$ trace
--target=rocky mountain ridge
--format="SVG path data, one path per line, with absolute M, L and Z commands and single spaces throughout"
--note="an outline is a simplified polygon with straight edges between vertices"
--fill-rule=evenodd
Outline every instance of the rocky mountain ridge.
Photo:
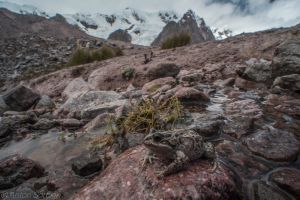
M 92 36 L 100 38 L 107 39 L 111 33 L 119 29 L 121 29 L 128 32 L 132 38 L 132 43 L 134 44 L 145 45 L 149 46 L 168 23 L 172 21 L 177 22 L 181 19 L 181 15 L 173 11 L 169 11 L 147 12 L 131 8 L 128 8 L 112 14 L 104 14 L 100 13 L 90 14 L 79 13 L 73 14 L 61 14 L 66 20 L 70 24 L 78 26 L 82 30 L 88 34 Z M 39 16 L 47 17 L 49 18 L 53 16 L 50 14 L 46 14 L 38 9 L 33 7 L 27 8 L 28 6 L 23 7 L 15 4 L 11 4 L 6 2 L 0 2 L 0 6 L 21 14 L 33 14 Z M 197 25 L 200 29 L 202 24 L 204 19 L 195 14 L 195 19 Z M 225 35 L 220 36 L 217 32 L 213 32 L 216 34 L 216 38 L 223 39 L 227 36 Z M 223 32 L 220 29 L 219 32 Z
M 202 18 L 198 20 L 196 19 L 197 17 L 193 11 L 189 9 L 177 23 L 173 21 L 169 22 L 163 29 L 162 31 L 157 37 L 151 44 L 152 45 L 156 46 L 160 46 L 162 42 L 166 40 L 168 38 L 181 33 L 185 33 L 191 36 L 191 43 L 198 43 L 206 41 L 215 40 L 215 38 L 211 30 L 208 26 L 206 26 L 205 22 Z

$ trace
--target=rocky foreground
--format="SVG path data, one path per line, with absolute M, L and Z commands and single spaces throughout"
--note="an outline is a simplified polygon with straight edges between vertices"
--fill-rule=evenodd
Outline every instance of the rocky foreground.
M 300 162 L 299 158 L 300 146 L 300 94 L 300 25 L 295 27 L 241 35 L 222 41 L 215 41 L 163 51 L 154 48 L 152 60 L 144 64 L 144 53 L 137 53 L 100 62 L 73 67 L 23 82 L 17 87 L 6 86 L 6 91 L 0 96 L 0 189 L 3 199 L 21 199 L 16 194 L 26 195 L 28 199 L 46 198 L 53 199 L 194 199 L 300 199 Z M 218 166 L 216 170 L 212 170 L 211 162 L 205 158 L 190 162 L 186 169 L 160 179 L 154 173 L 163 166 L 162 160 L 155 160 L 144 168 L 141 162 L 146 153 L 146 147 L 142 144 L 145 135 L 141 133 L 125 133 L 114 135 L 113 140 L 108 139 L 111 133 L 107 131 L 112 117 L 119 117 L 136 102 L 147 97 L 160 101 L 173 97 L 179 99 L 184 107 L 184 119 L 179 128 L 194 131 L 213 144 L 216 150 Z

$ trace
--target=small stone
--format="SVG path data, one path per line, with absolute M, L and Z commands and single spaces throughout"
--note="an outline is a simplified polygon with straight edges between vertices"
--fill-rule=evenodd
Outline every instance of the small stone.
M 72 160 L 72 169 L 77 175 L 82 176 L 88 176 L 100 171 L 101 169 L 102 171 L 103 165 L 102 159 L 100 156 L 88 154 L 83 154 L 80 156 Z

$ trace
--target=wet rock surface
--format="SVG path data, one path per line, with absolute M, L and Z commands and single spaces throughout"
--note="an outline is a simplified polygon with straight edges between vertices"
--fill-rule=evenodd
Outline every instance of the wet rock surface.
M 275 129 L 271 128 L 272 129 L 261 131 L 253 135 L 248 137 L 245 142 L 250 151 L 258 155 L 270 160 L 279 161 L 285 161 L 290 162 L 296 159 L 300 149 L 300 145 L 298 140 L 294 136 L 294 135 L 288 132 Z
M 300 197 L 300 184 L 299 180 L 300 176 L 300 171 L 292 168 L 285 168 L 274 171 L 270 174 L 269 179 L 269 180 L 273 182 L 280 187 L 285 190 L 289 192 L 297 199 L 299 199 Z
M 94 180 L 81 191 L 79 195 L 72 198 L 77 200 L 82 199 L 150 199 L 162 198 L 167 199 L 184 199 L 189 198 L 196 199 L 200 198 L 209 199 L 238 199 L 238 195 L 235 184 L 230 173 L 224 168 L 222 166 L 214 173 L 209 172 L 211 165 L 206 161 L 197 161 L 189 166 L 189 169 L 178 173 L 168 177 L 164 180 L 159 180 L 155 174 L 155 170 L 160 166 L 158 161 L 148 167 L 142 171 L 140 159 L 146 151 L 142 145 L 137 147 L 125 152 L 108 166 L 99 177 Z
M 13 155 L 1 160 L 0 163 L 0 171 L 1 177 L 0 175 L 1 181 L 0 186 L 0 190 L 8 189 L 16 186 L 31 178 L 38 177 L 40 177 L 44 175 L 45 171 L 43 167 L 37 163 L 20 155 Z

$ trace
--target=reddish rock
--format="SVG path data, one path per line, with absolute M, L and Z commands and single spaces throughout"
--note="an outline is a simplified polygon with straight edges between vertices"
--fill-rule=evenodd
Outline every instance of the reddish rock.
M 230 120 L 227 120 L 223 128 L 224 133 L 225 133 L 234 137 L 238 139 L 247 134 L 250 128 L 253 126 L 254 122 L 262 117 L 262 110 L 253 99 L 247 99 L 243 100 L 235 101 L 226 105 L 225 110 L 226 117 Z
M 264 88 L 267 87 L 263 84 L 261 84 L 247 80 L 240 77 L 237 77 L 235 80 L 235 86 L 239 88 L 244 90 L 248 90 L 260 88 Z
M 180 70 L 180 69 L 176 64 L 172 63 L 161 63 L 148 69 L 147 73 L 146 74 L 149 79 L 152 80 L 165 77 L 176 77 Z
M 291 194 L 297 199 L 300 199 L 300 171 L 296 169 L 290 168 L 282 168 L 284 169 L 277 170 L 271 173 L 270 178 L 271 181 L 275 182 L 278 186 L 287 191 Z
M 249 150 L 255 154 L 263 157 L 269 160 L 280 161 L 285 161 L 290 162 L 295 160 L 299 152 L 300 145 L 298 140 L 296 139 L 294 135 L 288 132 L 280 130 L 274 128 L 270 128 L 267 130 L 262 130 L 248 137 L 245 142 Z
M 176 81 L 174 78 L 170 77 L 164 77 L 166 78 L 162 78 L 156 79 L 152 81 L 147 83 L 143 86 L 142 90 L 146 92 L 154 92 L 160 88 L 161 87 L 165 85 L 174 85 Z
M 237 193 L 237 189 L 229 171 L 221 166 L 214 172 L 210 171 L 212 166 L 206 160 L 201 160 L 194 162 L 189 165 L 187 170 L 182 171 L 176 174 L 168 176 L 163 179 L 158 179 L 154 172 L 160 168 L 159 161 L 155 161 L 154 164 L 150 164 L 142 171 L 141 164 L 141 160 L 146 154 L 145 146 L 139 146 L 135 148 L 128 150 L 115 160 L 104 170 L 102 174 L 81 190 L 79 193 L 70 199 L 75 200 L 88 200 L 123 199 L 162 199 L 166 200 L 171 199 L 212 199 L 216 200 L 233 199 L 239 199 Z
M 184 103 L 202 103 L 206 103 L 210 101 L 209 97 L 207 95 L 200 91 L 196 89 L 189 87 L 179 87 L 175 93 L 175 95 L 174 96 L 178 98 L 178 99 Z

